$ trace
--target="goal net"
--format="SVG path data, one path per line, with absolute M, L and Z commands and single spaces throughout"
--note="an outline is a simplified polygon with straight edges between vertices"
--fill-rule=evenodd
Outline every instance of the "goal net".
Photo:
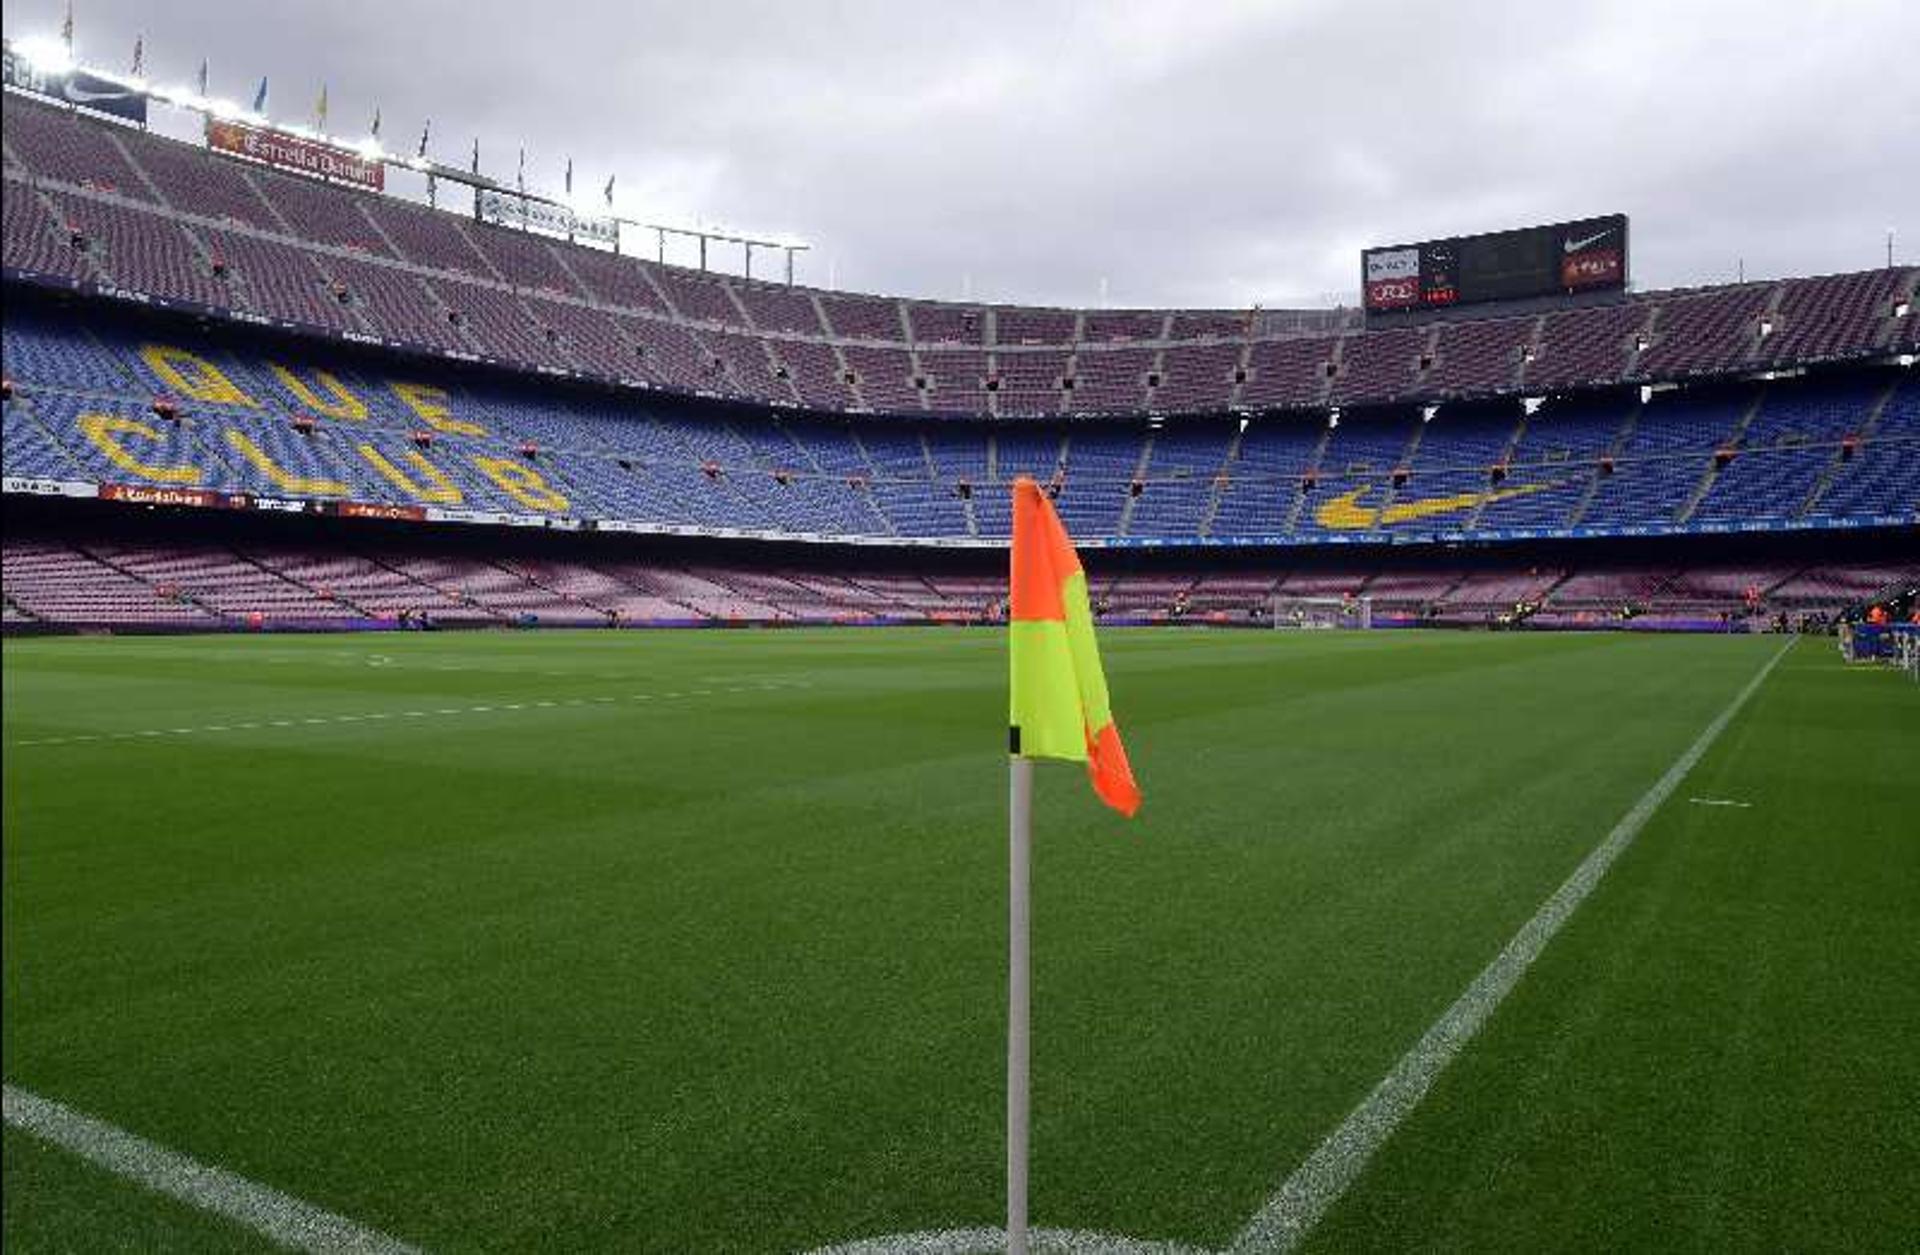
M 1366 629 L 1371 627 L 1371 599 L 1366 597 L 1351 598 L 1331 597 L 1289 597 L 1276 595 L 1271 602 L 1271 623 L 1276 630 L 1311 630 Z

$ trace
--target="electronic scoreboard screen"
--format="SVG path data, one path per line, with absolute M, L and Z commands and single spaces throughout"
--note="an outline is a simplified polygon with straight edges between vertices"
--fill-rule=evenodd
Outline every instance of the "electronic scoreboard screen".
M 1628 222 L 1625 215 L 1610 215 L 1566 223 L 1367 250 L 1362 255 L 1363 302 L 1365 310 L 1383 312 L 1624 288 L 1627 275 Z

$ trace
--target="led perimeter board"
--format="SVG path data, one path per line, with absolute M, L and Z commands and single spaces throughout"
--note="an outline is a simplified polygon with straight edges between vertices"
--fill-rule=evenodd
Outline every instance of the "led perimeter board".
M 1365 250 L 1362 255 L 1363 305 L 1368 312 L 1386 312 L 1624 288 L 1628 271 L 1628 219 L 1618 214 L 1550 225 Z

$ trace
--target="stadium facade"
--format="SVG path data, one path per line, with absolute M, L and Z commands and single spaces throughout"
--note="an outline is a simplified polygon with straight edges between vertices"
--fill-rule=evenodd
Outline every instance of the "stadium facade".
M 1686 290 L 1496 303 L 1419 319 L 1357 311 L 1080 310 L 948 303 L 835 292 L 687 270 L 380 195 L 355 175 L 309 178 L 8 91 L 5 98 L 6 617 L 9 625 L 211 626 L 384 624 L 406 609 L 448 621 L 663 622 L 969 619 L 993 613 L 1013 477 L 1038 478 L 1087 547 L 1109 616 L 1253 622 L 1273 595 L 1367 594 L 1387 621 L 1598 623 L 1716 624 L 1751 611 L 1830 614 L 1919 578 L 1920 326 L 1914 267 Z

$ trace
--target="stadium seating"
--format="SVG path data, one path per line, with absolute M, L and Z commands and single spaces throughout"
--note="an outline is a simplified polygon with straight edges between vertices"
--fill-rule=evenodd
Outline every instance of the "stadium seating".
M 1667 390 L 1640 404 L 1625 392 L 1555 398 L 1526 415 L 1515 400 L 1353 410 L 1332 424 L 1310 413 L 1167 422 L 1022 419 L 1006 423 L 837 417 L 737 405 L 721 414 L 672 398 L 462 371 L 304 342 L 246 342 L 177 324 L 76 314 L 39 301 L 8 304 L 4 362 L 19 394 L 7 405 L 9 471 L 106 484 L 174 484 L 224 492 L 536 514 L 759 533 L 980 541 L 1006 536 L 1005 485 L 1019 474 L 1055 484 L 1067 524 L 1086 538 L 1325 539 L 1356 532 L 1465 535 L 1582 528 L 1602 533 L 1911 518 L 1916 509 L 1920 431 L 1912 372 L 1886 369 Z M 750 335 L 717 331 L 724 388 L 768 367 Z M 535 299 L 477 286 L 456 294 L 476 314 L 498 319 Z M 977 349 L 926 353 L 951 382 L 987 359 Z M 584 327 L 561 319 L 560 335 L 539 351 L 558 355 L 586 342 Z M 155 397 L 174 399 L 164 421 L 154 414 Z
M 1004 575 L 914 569 L 892 559 L 867 568 L 854 559 L 827 570 L 748 562 L 688 564 L 580 553 L 507 554 L 487 559 L 422 538 L 335 544 L 323 550 L 296 543 L 145 540 L 127 528 L 110 540 L 6 537 L 0 555 L 9 623 L 168 629 L 242 627 L 258 615 L 266 627 L 328 628 L 398 622 L 403 611 L 449 623 L 627 625 L 744 621 L 777 623 L 955 621 L 991 618 L 1002 610 Z M 1573 570 L 1480 560 L 1469 566 L 1398 566 L 1380 560 L 1291 571 L 1279 566 L 1223 571 L 1190 565 L 1143 573 L 1114 568 L 1097 553 L 1088 556 L 1093 599 L 1102 616 L 1260 625 L 1274 597 L 1368 596 L 1382 620 L 1478 622 L 1537 607 L 1542 625 L 1618 624 L 1623 609 L 1657 622 L 1716 624 L 1722 615 L 1745 616 L 1752 593 L 1760 615 L 1831 613 L 1920 578 L 1920 561 L 1839 564 L 1719 563 Z
M 1919 268 L 1630 296 L 1606 305 L 1369 330 L 1353 310 L 1121 311 L 976 306 L 815 291 L 673 267 L 510 231 L 401 200 L 311 182 L 8 94 L 3 105 L 7 136 L 5 264 L 12 272 L 97 283 L 243 316 L 265 316 L 328 331 L 695 393 L 850 412 L 1016 416 L 1212 412 L 1429 401 L 1718 375 L 1767 365 L 1876 357 L 1916 349 L 1920 316 L 1911 309 Z

